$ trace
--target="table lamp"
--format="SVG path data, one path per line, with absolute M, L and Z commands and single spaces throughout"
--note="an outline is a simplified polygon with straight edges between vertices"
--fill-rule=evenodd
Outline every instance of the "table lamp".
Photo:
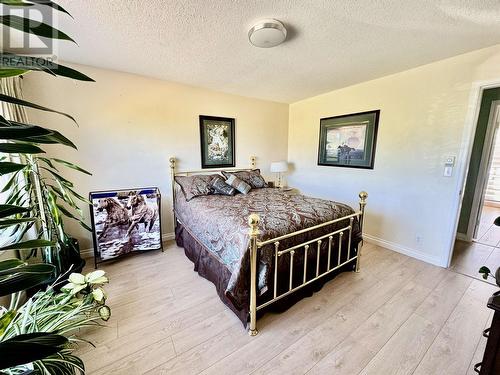
M 288 171 L 288 165 L 287 161 L 280 161 L 276 162 L 272 162 L 270 167 L 270 171 L 276 173 L 277 173 L 277 187 L 279 188 L 283 188 L 282 181 L 282 173 Z

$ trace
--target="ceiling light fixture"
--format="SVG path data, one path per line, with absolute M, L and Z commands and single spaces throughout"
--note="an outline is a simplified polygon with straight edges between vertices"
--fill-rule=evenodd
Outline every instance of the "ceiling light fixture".
M 284 25 L 280 21 L 273 19 L 264 19 L 255 24 L 249 31 L 248 35 L 250 43 L 255 46 L 261 48 L 269 48 L 274 47 L 280 44 L 285 41 L 287 35 L 287 31 Z

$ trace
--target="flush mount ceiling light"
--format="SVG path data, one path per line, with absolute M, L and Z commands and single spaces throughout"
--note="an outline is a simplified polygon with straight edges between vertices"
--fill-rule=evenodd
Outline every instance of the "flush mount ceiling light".
M 274 47 L 280 44 L 285 40 L 287 35 L 287 31 L 284 25 L 280 21 L 273 19 L 264 19 L 255 24 L 249 31 L 248 35 L 250 43 L 257 47 L 263 48 L 267 48 Z

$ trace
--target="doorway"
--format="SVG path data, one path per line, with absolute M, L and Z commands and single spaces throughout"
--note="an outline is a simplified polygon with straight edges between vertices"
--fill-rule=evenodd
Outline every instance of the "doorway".
M 481 266 L 485 265 L 494 271 L 500 264 L 500 226 L 494 225 L 495 218 L 500 217 L 500 88 L 484 90 L 481 103 L 467 175 L 466 183 L 464 188 L 456 240 L 450 268 L 470 276 L 480 278 L 478 271 Z

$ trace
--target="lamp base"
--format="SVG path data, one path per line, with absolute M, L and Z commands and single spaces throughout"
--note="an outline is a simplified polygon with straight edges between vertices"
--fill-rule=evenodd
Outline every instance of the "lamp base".
M 277 172 L 277 180 L 275 186 L 276 184 L 276 187 L 281 189 L 283 188 L 283 184 L 281 172 Z

